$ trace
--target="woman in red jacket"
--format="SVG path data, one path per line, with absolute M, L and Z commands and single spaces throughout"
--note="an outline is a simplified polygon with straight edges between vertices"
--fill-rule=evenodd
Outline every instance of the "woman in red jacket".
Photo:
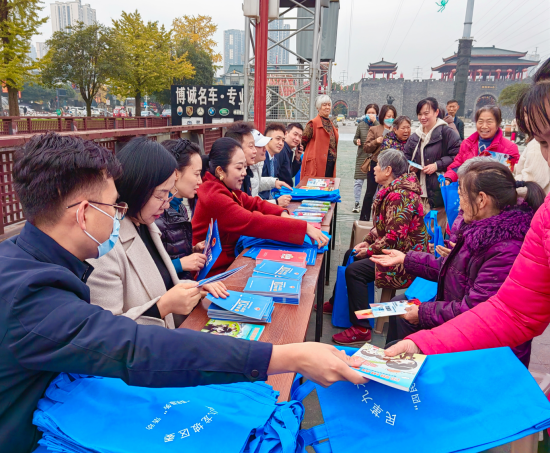
M 460 166 L 467 160 L 473 157 L 484 155 L 489 155 L 498 159 L 509 167 L 513 173 L 514 165 L 519 161 L 520 156 L 517 145 L 505 138 L 500 125 L 502 121 L 501 111 L 499 107 L 492 105 L 487 105 L 480 108 L 475 115 L 476 126 L 477 132 L 473 134 L 462 142 L 459 152 L 445 174 L 447 184 L 458 181 L 457 171 Z
M 506 346 L 515 347 L 543 333 L 550 322 L 550 197 L 547 197 L 535 215 L 525 239 L 524 244 L 507 278 L 497 294 L 469 311 L 434 329 L 415 333 L 385 351 L 388 356 L 394 356 L 404 352 L 422 352 L 426 354 L 435 354 Z M 534 84 L 517 104 L 516 119 L 521 130 L 534 137 L 541 144 L 541 151 L 550 167 L 550 60 L 549 58 L 534 76 Z
M 212 276 L 224 272 L 235 259 L 234 248 L 241 235 L 286 242 L 302 245 L 306 234 L 321 247 L 329 241 L 322 232 L 305 221 L 291 219 L 287 210 L 256 197 L 249 196 L 240 190 L 246 173 L 246 158 L 240 144 L 232 138 L 220 138 L 214 143 L 209 155 L 205 158 L 203 163 L 206 168 L 203 183 L 198 190 L 198 201 L 192 222 L 193 232 L 193 245 L 205 240 L 211 219 L 217 220 L 219 233 L 222 246 L 222 252 L 208 275 Z

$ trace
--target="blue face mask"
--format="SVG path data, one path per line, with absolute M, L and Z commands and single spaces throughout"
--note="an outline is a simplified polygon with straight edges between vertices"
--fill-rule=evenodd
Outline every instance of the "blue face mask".
M 394 122 L 394 119 L 392 118 L 388 118 L 390 119 L 385 119 L 384 122 L 387 126 L 392 126 Z
M 101 243 L 94 238 L 91 234 L 84 230 L 85 234 L 98 244 L 98 254 L 97 259 L 105 255 L 114 248 L 119 236 L 120 222 L 116 217 L 113 217 L 105 212 L 99 208 L 90 203 L 90 206 L 101 212 L 112 219 L 113 219 L 113 228 L 110 236 L 105 242 Z M 78 221 L 78 209 L 77 211 L 77 223 Z

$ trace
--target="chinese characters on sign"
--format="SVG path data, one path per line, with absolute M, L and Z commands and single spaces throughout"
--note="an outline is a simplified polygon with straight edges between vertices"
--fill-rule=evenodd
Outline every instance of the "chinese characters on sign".
M 242 86 L 226 86 L 222 85 L 210 86 L 179 86 L 173 85 L 171 91 L 172 125 L 199 124 L 218 122 L 229 122 L 242 120 L 244 107 L 243 103 L 244 93 Z

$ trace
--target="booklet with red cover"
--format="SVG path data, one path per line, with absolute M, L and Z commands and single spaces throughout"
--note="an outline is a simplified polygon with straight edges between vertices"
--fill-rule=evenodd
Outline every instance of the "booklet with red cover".
M 296 266 L 305 268 L 307 264 L 307 253 L 282 250 L 276 250 L 262 249 L 258 255 L 256 259 L 256 265 L 260 264 L 263 260 L 267 260 L 289 264 Z

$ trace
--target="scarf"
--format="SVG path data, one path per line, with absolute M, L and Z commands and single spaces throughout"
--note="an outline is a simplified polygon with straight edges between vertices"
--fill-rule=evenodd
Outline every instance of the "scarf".
M 411 161 L 414 161 L 415 156 L 420 144 L 420 150 L 421 164 L 423 168 L 425 166 L 424 159 L 424 150 L 431 138 L 432 133 L 439 125 L 448 125 L 443 119 L 438 118 L 433 128 L 424 134 L 422 125 L 419 126 L 415 132 L 419 137 L 419 141 L 414 151 L 412 156 Z M 426 183 L 426 174 L 420 170 L 420 183 L 422 190 L 422 197 L 426 198 L 428 195 Z

